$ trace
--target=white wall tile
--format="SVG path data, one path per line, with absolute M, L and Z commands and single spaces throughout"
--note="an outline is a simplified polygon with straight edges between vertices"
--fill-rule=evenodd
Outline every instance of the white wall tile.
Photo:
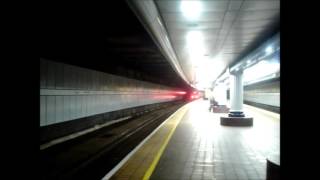
M 104 95 L 104 103 L 103 101 L 104 106 L 104 110 L 106 113 L 109 108 L 108 101 L 109 101 L 108 99 L 108 95 Z
M 47 96 L 46 107 L 46 125 L 54 124 L 56 120 L 55 113 L 55 96 Z
M 98 109 L 99 107 L 99 113 L 103 113 L 103 98 L 102 100 L 103 96 L 104 95 L 99 95 L 99 104 Z
M 92 95 L 88 95 L 87 98 L 87 116 L 89 116 L 93 114 L 93 99 Z
M 85 117 L 86 115 L 87 117 L 89 113 L 88 112 L 88 96 L 86 95 L 87 96 L 83 96 L 84 106 Z
M 81 96 L 76 96 L 76 118 L 81 118 L 82 117 L 81 114 L 81 109 L 82 111 L 81 106 Z
M 96 109 L 97 105 L 97 96 L 96 95 L 92 95 L 92 112 L 93 114 L 97 114 L 97 107 Z
M 101 102 L 100 95 L 96 95 L 96 106 L 95 110 L 96 108 L 96 113 L 99 114 L 100 114 L 100 104 Z
M 46 96 L 40 96 L 40 126 L 42 126 L 46 125 Z
M 89 110 L 89 114 L 87 115 L 91 115 L 95 114 L 94 111 L 95 107 L 94 109 L 95 103 L 95 99 L 94 95 L 90 95 L 89 98 L 89 102 L 88 100 L 89 106 L 88 105 Z
M 64 105 L 63 96 L 56 96 L 56 109 L 55 107 L 56 111 L 56 123 L 61 122 L 65 121 L 64 120 Z
M 76 109 L 76 96 L 70 96 L 71 100 L 71 119 L 76 119 L 76 114 L 77 116 Z
M 82 94 L 81 96 L 79 96 L 80 110 L 80 116 L 83 117 L 85 116 L 85 110 L 84 99 L 83 101 L 84 97 Z
M 94 95 L 94 112 L 93 110 L 94 114 L 98 114 L 99 112 L 99 95 Z
M 162 89 L 166 89 L 165 87 L 149 83 L 108 74 L 90 70 L 84 68 L 76 67 L 44 60 L 41 62 L 41 67 L 46 67 L 41 69 L 41 76 L 40 80 L 41 88 L 47 88 L 47 77 L 50 81 L 50 87 L 58 89 L 54 92 L 63 92 L 60 90 L 67 89 L 69 90 L 74 89 L 84 90 L 84 92 L 88 92 L 89 90 L 98 91 L 106 90 L 106 92 L 115 91 L 127 93 L 130 92 L 145 92 L 146 94 L 140 95 L 114 94 L 96 95 L 92 94 L 88 95 L 77 95 L 61 94 L 58 96 L 47 96 L 49 97 L 42 96 L 40 99 L 41 108 L 40 109 L 40 126 L 61 122 L 102 113 L 137 106 L 158 102 L 159 102 L 159 99 L 150 99 L 154 97 L 147 94 L 154 91 L 159 91 Z M 45 70 L 50 66 L 50 77 L 48 77 L 49 73 Z M 71 91 L 66 91 L 64 92 L 69 93 Z
M 90 96 L 87 96 L 86 94 L 85 99 L 85 104 L 86 110 L 85 108 L 86 112 L 86 116 L 89 116 L 89 111 L 90 105 L 89 107 L 90 103 L 89 104 L 90 100 Z
M 70 105 L 71 107 L 70 100 L 70 96 L 63 96 L 64 104 L 64 115 L 63 117 L 64 121 L 70 120 L 71 119 L 70 112 Z

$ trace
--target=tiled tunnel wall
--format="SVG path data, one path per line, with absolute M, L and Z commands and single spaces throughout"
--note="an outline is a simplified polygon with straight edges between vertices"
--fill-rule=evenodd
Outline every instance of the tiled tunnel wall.
M 258 85 L 251 85 L 244 87 L 244 102 L 247 104 L 255 105 L 262 108 L 266 108 L 273 111 L 278 112 L 279 112 L 280 106 L 280 80 L 276 80 L 271 82 L 262 83 Z
M 44 127 L 74 120 L 106 113 L 124 109 L 128 109 L 158 103 L 167 102 L 181 99 L 180 96 L 175 95 L 176 89 L 170 88 L 165 86 L 114 75 L 65 64 L 52 61 L 40 58 L 40 126 Z

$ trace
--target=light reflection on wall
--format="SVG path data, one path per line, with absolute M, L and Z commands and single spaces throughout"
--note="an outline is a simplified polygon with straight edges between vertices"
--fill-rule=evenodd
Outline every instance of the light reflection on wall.
M 275 73 L 279 72 L 280 68 L 280 63 L 277 61 L 271 61 L 263 60 L 261 61 L 255 65 L 249 68 L 244 70 L 244 82 L 248 82 L 259 79 L 272 74 Z

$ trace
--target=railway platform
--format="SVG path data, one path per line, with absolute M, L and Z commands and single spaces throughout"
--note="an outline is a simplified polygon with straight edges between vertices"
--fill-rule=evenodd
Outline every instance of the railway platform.
M 250 106 L 244 104 L 244 111 L 249 115 L 255 118 L 254 126 L 248 127 L 229 127 L 220 125 L 220 119 L 221 113 L 213 113 L 207 111 L 208 101 L 198 100 L 184 106 L 177 111 L 152 133 L 130 153 L 111 171 L 103 179 L 139 179 L 166 180 L 181 179 L 212 180 L 236 179 L 240 180 L 249 179 L 266 179 L 267 158 L 274 157 L 279 158 L 279 133 L 280 119 L 279 114 L 271 112 Z

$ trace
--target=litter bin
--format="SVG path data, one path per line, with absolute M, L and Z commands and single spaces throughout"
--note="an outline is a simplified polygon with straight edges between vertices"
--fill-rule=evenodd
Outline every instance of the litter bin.
M 271 157 L 267 158 L 266 180 L 280 180 L 280 161 L 279 156 L 273 156 L 275 157 Z

